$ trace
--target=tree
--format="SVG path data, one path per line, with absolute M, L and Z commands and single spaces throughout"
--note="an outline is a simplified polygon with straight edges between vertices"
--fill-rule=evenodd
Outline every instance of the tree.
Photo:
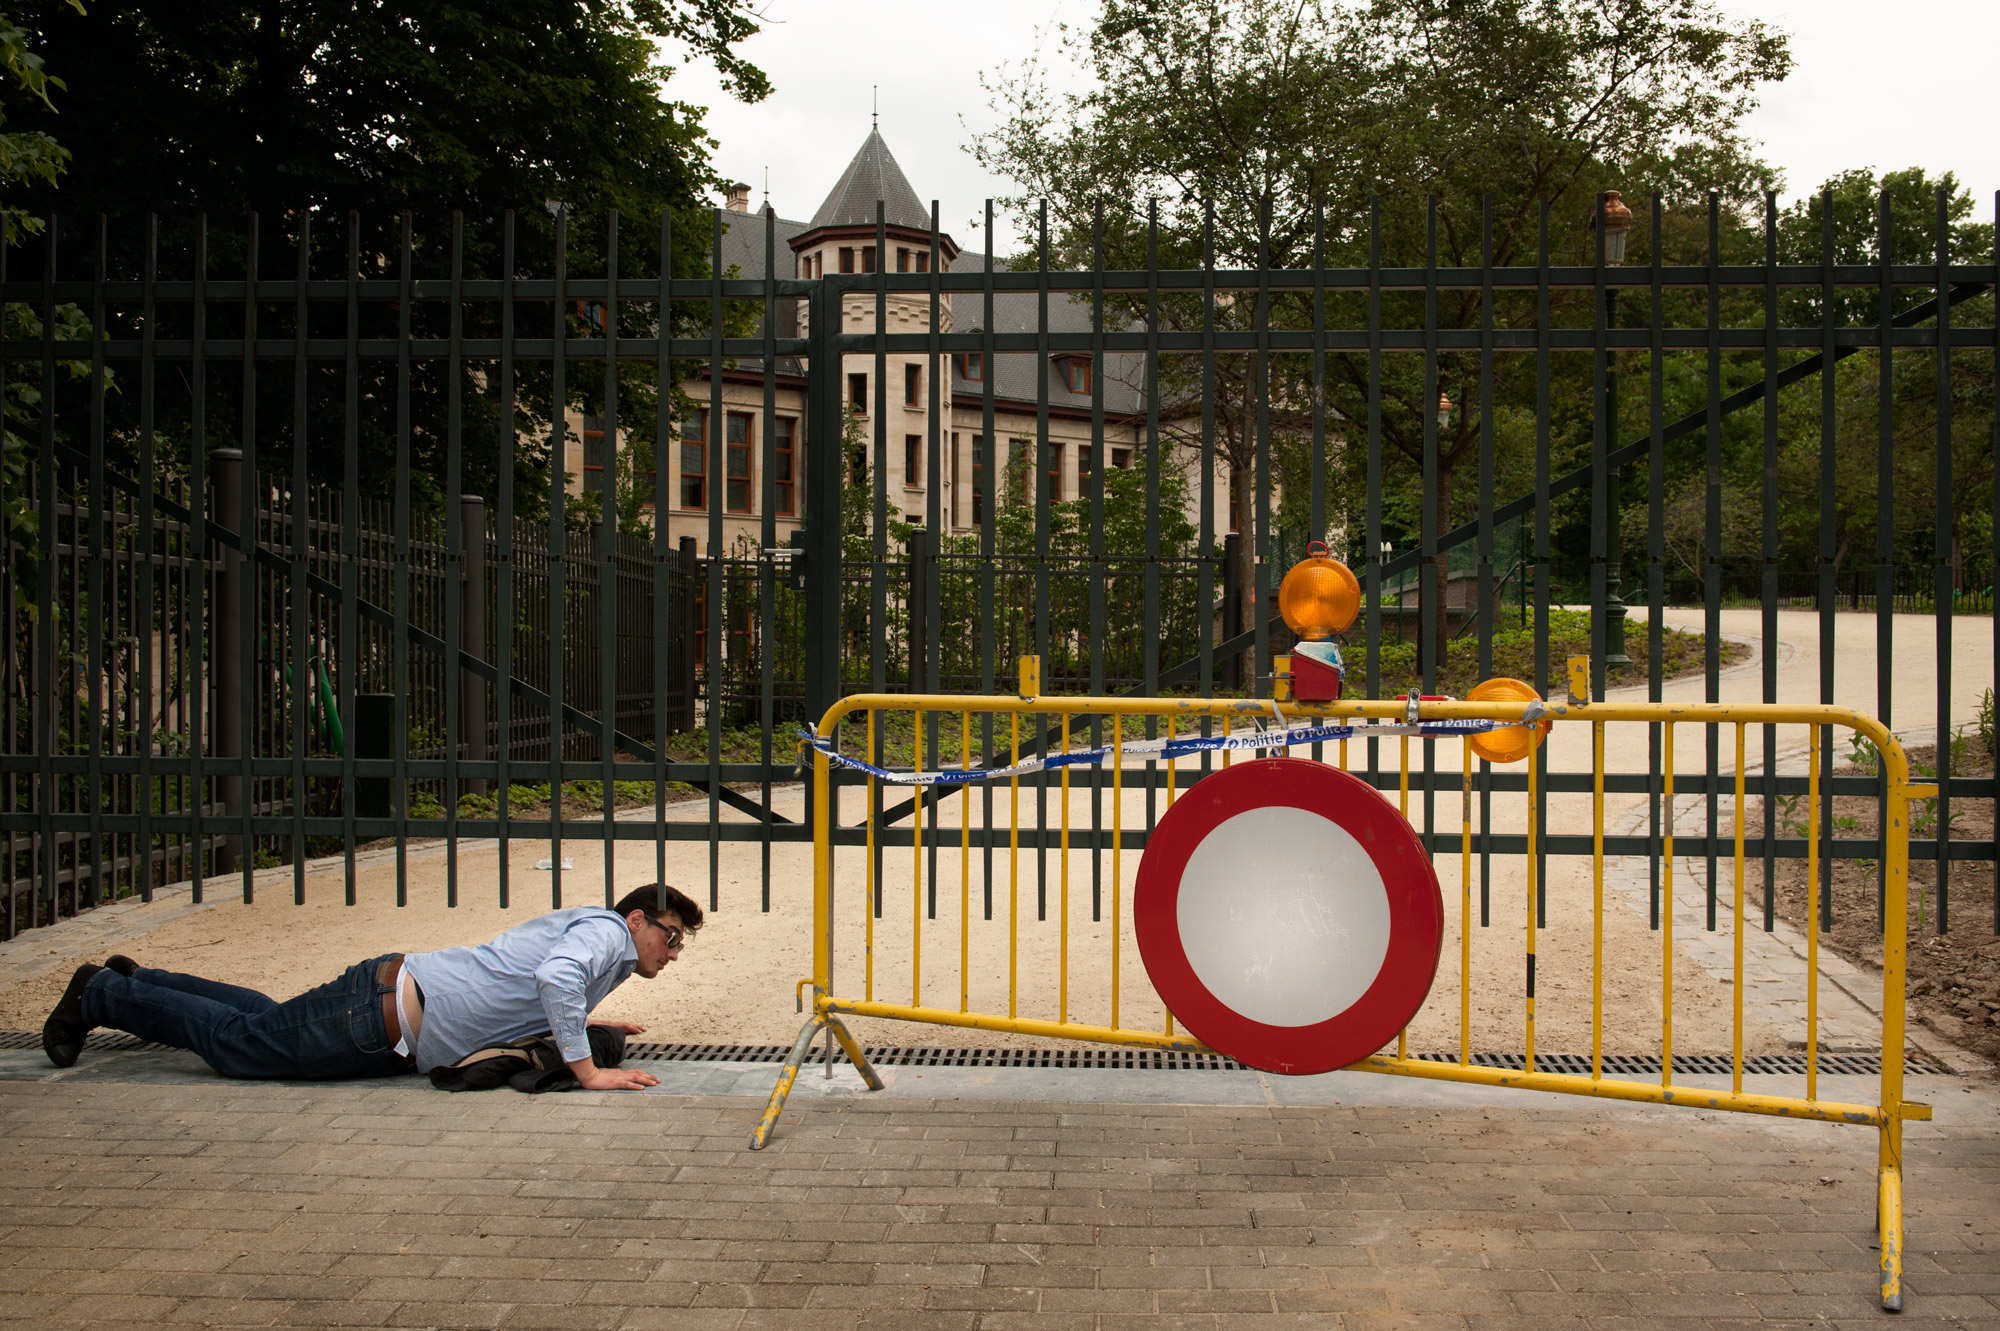
M 1144 266 L 1149 200 L 1157 201 L 1161 262 L 1186 267 L 1310 266 L 1324 214 L 1324 262 L 1359 266 L 1377 245 L 1385 262 L 1452 266 L 1533 262 L 1546 204 L 1556 262 L 1588 262 L 1594 199 L 1609 186 L 1695 214 L 1711 190 L 1739 210 L 1771 179 L 1736 135 L 1758 85 L 1788 72 L 1786 39 L 1765 24 L 1730 20 L 1706 0 L 1666 5 L 1638 0 L 1106 0 L 1095 22 L 1064 37 L 1065 49 L 1096 76 L 1083 93 L 1055 94 L 1038 64 L 988 83 L 1007 119 L 974 149 L 984 164 L 1020 182 L 1017 215 L 1046 198 L 1055 249 L 1073 263 L 1093 255 L 1101 206 L 1106 260 L 1111 268 Z M 1268 391 L 1255 381 L 1252 357 L 1220 356 L 1211 398 L 1218 449 L 1246 495 L 1256 481 L 1255 405 L 1263 395 L 1289 522 L 1323 516 L 1295 512 L 1308 489 L 1305 447 L 1317 390 L 1308 357 L 1271 357 Z M 1420 492 L 1432 398 L 1416 358 L 1388 356 L 1381 371 L 1381 432 L 1399 466 L 1389 485 Z M 1478 444 L 1478 413 L 1464 410 L 1436 436 L 1430 520 L 1443 531 L 1460 513 L 1453 479 Z M 1369 368 L 1364 356 L 1329 356 L 1322 404 L 1352 431 L 1367 419 Z M 1502 410 L 1533 412 L 1533 367 L 1518 356 L 1501 364 L 1493 390 Z M 1192 412 L 1203 388 L 1199 361 L 1178 356 L 1163 363 L 1163 390 Z M 1478 401 L 1475 357 L 1442 355 L 1439 384 L 1461 405 Z M 1438 327 L 1478 326 L 1477 292 L 1441 296 Z M 1257 301 L 1240 291 L 1212 313 L 1223 329 L 1253 327 Z M 1197 298 L 1164 301 L 1164 326 L 1198 329 L 1208 315 Z M 1590 418 L 1588 393 L 1558 396 L 1557 439 Z M 1268 316 L 1276 327 L 1310 326 L 1306 301 L 1274 296 Z M 1533 304 L 1508 301 L 1496 315 L 1502 327 L 1534 327 Z M 1391 326 L 1413 326 L 1421 312 L 1394 298 L 1384 313 Z M 1328 318 L 1360 318 L 1356 299 L 1339 298 Z M 1582 297 L 1560 301 L 1551 318 L 1569 320 Z M 1441 656 L 1445 607 L 1439 603 L 1433 633 Z M 1130 323 L 1144 313 L 1129 300 L 1118 311 Z M 1335 467 L 1357 468 L 1353 449 Z
M 49 89 L 66 90 L 65 80 L 47 72 L 42 55 L 29 48 L 30 35 L 7 14 L 0 14 L 0 66 L 4 66 L 0 95 L 0 242 L 10 247 L 42 230 L 42 221 L 17 203 L 24 191 L 35 185 L 53 187 L 67 167 L 72 154 L 43 129 L 7 129 L 7 107 L 20 96 L 54 113 Z M 9 550 L 8 574 L 23 605 L 32 610 L 39 602 L 37 558 L 39 521 L 29 488 L 28 460 L 34 447 L 13 429 L 14 422 L 39 417 L 42 397 L 38 374 L 27 370 L 18 377 L 8 372 L 0 385 L 7 425 L 0 432 L 0 528 Z M 39 340 L 43 332 L 41 316 L 18 302 L 0 310 L 9 339 Z M 88 323 L 77 306 L 67 304 L 57 308 L 57 336 L 67 339 L 89 337 Z M 75 378 L 88 367 L 65 361 L 65 378 Z M 66 0 L 81 14 L 81 0 Z
M 769 90 L 764 75 L 735 51 L 758 28 L 747 0 L 368 0 L 139 0 L 78 13 L 59 0 L 35 0 L 24 23 L 73 76 L 64 139 L 77 158 L 61 193 L 29 190 L 24 206 L 81 219 L 104 214 L 114 275 L 136 276 L 145 255 L 147 215 L 157 213 L 160 273 L 170 278 L 190 271 L 199 215 L 205 214 L 208 270 L 226 277 L 243 272 L 254 222 L 261 274 L 291 273 L 308 222 L 314 277 L 346 277 L 351 242 L 368 277 L 395 277 L 406 245 L 415 277 L 448 275 L 455 213 L 462 213 L 465 276 L 499 275 L 503 216 L 514 209 L 518 273 L 549 273 L 559 210 L 568 218 L 568 270 L 578 277 L 603 274 L 610 213 L 622 215 L 621 275 L 656 275 L 661 214 L 675 214 L 674 275 L 707 275 L 708 195 L 717 185 L 700 107 L 671 100 L 664 46 L 716 62 L 734 94 L 753 101 Z M 449 386 L 441 362 L 417 361 L 410 388 L 413 503 L 434 508 L 442 500 Z M 561 418 L 544 362 L 520 367 L 516 506 L 526 516 L 548 501 L 549 423 Z M 502 425 L 492 365 L 467 364 L 462 382 L 464 489 L 493 495 Z M 371 362 L 359 391 L 358 462 L 365 491 L 386 494 L 397 450 L 394 370 Z M 257 388 L 261 439 L 233 438 L 242 414 L 231 400 L 210 400 L 206 446 L 258 446 L 290 461 L 291 380 L 279 372 Z M 344 384 L 334 369 L 312 378 L 308 452 L 313 480 L 338 485 L 346 459 Z M 618 408 L 625 429 L 652 441 L 651 375 L 634 372 Z M 586 413 L 603 410 L 603 374 L 573 367 L 564 405 Z M 167 440 L 188 436 L 187 402 L 163 391 L 157 426 Z M 363 336 L 395 336 L 394 311 L 372 309 Z M 261 326 L 283 337 L 292 314 L 276 304 L 260 312 Z M 653 311 L 621 311 L 623 332 L 649 336 Z M 494 312 L 473 310 L 467 336 L 495 336 Z M 114 451 L 132 434 L 131 404 L 107 433 Z M 587 337 L 595 311 L 553 311 Z M 442 312 L 417 310 L 415 336 L 432 336 Z M 521 311 L 524 330 L 552 317 L 547 303 Z M 677 310 L 691 331 L 704 316 Z
M 1818 376 L 1794 386 L 1781 400 L 1780 556 L 1789 568 L 1812 568 L 1819 559 L 1822 469 L 1831 468 L 1835 486 L 1830 550 L 1837 577 L 1848 568 L 1876 562 L 1881 466 L 1886 459 L 1893 492 L 1887 523 L 1899 585 L 1928 587 L 1937 565 L 1939 357 L 1929 348 L 1904 348 L 1893 357 L 1889 395 L 1891 443 L 1885 455 L 1881 430 L 1882 385 L 1880 355 L 1870 351 L 1843 359 L 1835 369 L 1830 447 L 1825 447 Z M 1817 266 L 1824 257 L 1839 265 L 1935 265 L 1941 244 L 1951 264 L 1990 264 L 1994 246 L 1994 224 L 1973 221 L 1974 198 L 1950 171 L 1934 178 L 1915 166 L 1879 175 L 1866 167 L 1839 173 L 1778 218 L 1780 262 Z M 1967 347 L 1950 353 L 1948 462 L 1953 499 L 1945 518 L 1949 565 L 1958 591 L 1991 586 L 1991 516 L 1994 378 L 1993 356 Z M 1835 290 L 1832 316 L 1837 327 L 1873 326 L 1881 319 L 1879 291 L 1850 286 Z M 1825 312 L 1818 292 L 1807 289 L 1788 296 L 1781 317 L 1791 327 L 1819 327 Z M 1991 327 L 1994 307 L 1991 291 L 1953 305 L 1951 323 Z M 1933 288 L 1903 287 L 1894 292 L 1896 314 L 1935 297 Z M 1756 492 L 1762 476 L 1742 473 L 1729 479 L 1747 495 Z M 1830 231 L 1831 255 L 1822 255 Z
M 732 92 L 754 102 L 769 90 L 765 77 L 733 48 L 758 30 L 743 0 L 462 0 L 448 6 L 403 0 L 138 0 L 82 13 L 61 0 L 36 0 L 27 11 L 49 54 L 73 73 L 65 137 L 78 158 L 61 201 L 74 214 L 132 223 L 149 211 L 176 219 L 203 209 L 220 224 L 256 212 L 271 220 L 303 208 L 338 216 L 352 210 L 393 242 L 396 216 L 410 211 L 436 227 L 456 208 L 481 219 L 559 199 L 586 214 L 616 208 L 652 224 L 662 206 L 688 204 L 717 181 L 708 164 L 700 108 L 666 98 L 670 73 L 657 45 L 666 42 L 718 63 Z

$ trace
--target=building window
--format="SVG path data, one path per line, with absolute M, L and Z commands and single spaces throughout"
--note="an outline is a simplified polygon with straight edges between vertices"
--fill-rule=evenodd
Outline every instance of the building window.
M 953 430 L 950 434 L 950 473 L 951 479 L 950 494 L 949 525 L 953 528 L 960 527 L 959 484 L 962 473 L 961 441 L 959 432 Z
M 905 439 L 904 470 L 904 483 L 907 488 L 920 488 L 922 484 L 922 474 L 921 467 L 923 455 L 924 436 L 915 434 L 906 434 Z
M 927 273 L 930 269 L 930 256 L 928 251 L 917 251 L 915 255 L 915 271 L 919 273 Z
M 848 398 L 850 410 L 857 415 L 866 415 L 868 408 L 867 377 L 865 373 L 848 374 Z
M 838 251 L 839 259 L 839 272 L 845 274 L 854 272 L 854 251 L 852 247 L 840 247 Z
M 1111 466 L 1120 469 L 1124 469 L 1130 466 L 1131 448 L 1113 448 L 1111 458 Z
M 708 412 L 699 410 L 682 422 L 680 451 L 681 503 L 685 509 L 704 509 L 707 503 L 705 470 Z
M 871 245 L 862 247 L 862 273 L 872 273 L 876 271 L 876 247 Z
M 1091 371 L 1091 363 L 1087 358 L 1065 357 L 1059 361 L 1063 381 L 1070 392 L 1076 394 L 1089 394 L 1092 386 Z
M 896 252 L 897 258 L 896 272 L 908 272 L 912 269 L 910 263 L 911 257 L 910 251 L 904 247 L 898 247 Z
M 752 415 L 745 413 L 728 413 L 726 417 L 725 506 L 729 512 L 746 513 L 751 511 L 751 493 Z
M 600 473 L 604 470 L 606 456 L 604 423 L 603 418 L 587 414 L 582 420 L 583 469 L 587 473 Z
M 922 366 L 912 364 L 905 366 L 905 406 L 916 407 L 921 405 L 922 381 Z
M 787 417 L 776 417 L 774 423 L 773 485 L 776 497 L 776 511 L 779 516 L 795 516 L 795 479 L 797 419 Z
M 1062 444 L 1050 442 L 1047 446 L 1046 469 L 1048 488 L 1048 503 L 1062 502 L 1063 494 Z
M 984 439 L 976 434 L 972 439 L 972 466 L 971 521 L 974 526 L 981 526 L 984 520 L 985 476 Z
M 1093 442 L 1080 445 L 1078 456 L 1078 475 L 1079 483 L 1078 492 L 1080 497 L 1088 494 L 1092 476 L 1094 472 L 1098 445 Z
M 982 353 L 965 353 L 955 358 L 960 377 L 973 382 L 984 382 L 984 359 Z

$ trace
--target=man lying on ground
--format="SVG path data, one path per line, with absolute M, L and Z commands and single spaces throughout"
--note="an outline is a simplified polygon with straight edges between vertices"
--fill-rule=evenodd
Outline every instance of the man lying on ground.
M 646 1071 L 596 1066 L 586 1032 L 588 1013 L 631 974 L 655 978 L 703 923 L 703 909 L 674 887 L 654 884 L 629 893 L 612 909 L 576 906 L 535 917 L 482 945 L 379 957 L 353 965 L 339 978 L 281 1003 L 250 989 L 138 965 L 123 955 L 79 967 L 44 1026 L 42 1047 L 57 1067 L 73 1066 L 92 1027 L 109 1026 L 150 1041 L 193 1051 L 225 1077 L 324 1079 L 396 1075 L 451 1064 L 484 1047 L 548 1031 L 583 1090 L 634 1089 L 659 1083 Z M 636 1023 L 602 1023 L 634 1035 L 646 1029 Z

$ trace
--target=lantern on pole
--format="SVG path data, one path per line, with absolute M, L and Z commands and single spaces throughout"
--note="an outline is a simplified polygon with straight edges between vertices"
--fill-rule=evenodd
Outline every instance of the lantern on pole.
M 1360 606 L 1359 581 L 1345 564 L 1332 558 L 1324 541 L 1309 542 L 1307 557 L 1288 571 L 1279 588 L 1279 609 L 1287 626 L 1299 640 L 1291 659 L 1292 696 L 1302 702 L 1328 702 L 1340 698 L 1345 668 L 1335 636 L 1354 622 Z
M 1625 259 L 1626 239 L 1633 220 L 1633 212 L 1622 200 L 1620 191 L 1608 190 L 1603 193 L 1598 211 L 1593 220 L 1601 228 L 1603 244 L 1604 261 L 1608 265 L 1623 265 Z
M 1525 727 L 1517 726 L 1473 734 L 1468 738 L 1474 753 L 1490 762 L 1509 763 L 1526 758 L 1552 729 L 1552 722 L 1543 721 L 1536 725 Z M 1520 680 L 1507 677 L 1495 677 L 1480 682 L 1469 691 L 1467 702 L 1541 702 L 1541 696 L 1532 686 Z

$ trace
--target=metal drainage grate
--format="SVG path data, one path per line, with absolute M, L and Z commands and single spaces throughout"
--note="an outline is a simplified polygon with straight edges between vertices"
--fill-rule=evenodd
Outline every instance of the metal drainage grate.
M 1883 1062 L 1880 1052 L 1821 1052 L 1817 1058 L 1818 1072 L 1828 1075 L 1881 1075 Z M 1751 1075 L 1806 1075 L 1809 1063 L 1803 1052 L 1771 1055 L 1745 1055 L 1742 1070 Z M 1603 1073 L 1610 1076 L 1658 1078 L 1662 1069 L 1659 1055 L 1605 1055 L 1601 1059 Z M 1676 1054 L 1673 1059 L 1674 1074 L 1692 1076 L 1729 1076 L 1734 1071 L 1731 1055 Z M 1590 1076 L 1593 1068 L 1589 1055 L 1536 1053 L 1535 1065 L 1538 1072 Z M 1527 1062 L 1522 1054 L 1475 1053 L 1469 1059 L 1474 1066 L 1523 1071 Z M 1919 1055 L 1905 1055 L 1905 1075 L 1939 1075 L 1947 1070 Z M 1459 1056 L 1451 1053 L 1422 1053 L 1411 1056 L 1426 1062 L 1455 1063 Z
M 1095 1046 L 1010 1048 L 866 1047 L 868 1059 L 880 1066 L 1011 1067 L 1209 1071 L 1242 1071 L 1244 1065 L 1219 1055 Z M 665 1044 L 635 1042 L 627 1045 L 629 1058 L 672 1061 L 782 1063 L 789 1046 Z M 1881 1075 L 1882 1061 L 1880 1053 L 1824 1052 L 1818 1056 L 1818 1070 L 1825 1075 Z M 1745 1056 L 1744 1072 L 1754 1075 L 1805 1075 L 1808 1061 L 1803 1053 Z M 1601 1063 L 1606 1076 L 1658 1078 L 1661 1062 L 1657 1055 L 1604 1055 Z M 1672 1059 L 1676 1075 L 1731 1075 L 1733 1062 L 1729 1055 L 1679 1054 Z M 1589 1076 L 1593 1069 L 1587 1054 L 1536 1054 L 1537 1071 Z M 1523 1054 L 1478 1053 L 1470 1057 L 1474 1066 L 1522 1071 L 1526 1068 Z M 1906 1075 L 1943 1074 L 1947 1069 L 1913 1054 L 1905 1059 Z M 1412 1057 L 1427 1062 L 1456 1063 L 1455 1053 L 1419 1053 Z M 823 1059 L 826 1048 L 816 1044 L 807 1061 Z
M 865 1046 L 867 1057 L 878 1066 L 997 1068 L 1118 1069 L 1169 1071 L 1243 1071 L 1243 1065 L 1224 1056 L 1179 1051 L 1081 1045 L 1052 1047 L 980 1048 Z M 782 1064 L 790 1046 L 773 1044 L 673 1044 L 634 1041 L 627 1044 L 627 1057 L 634 1060 Z M 1883 1066 L 1879 1052 L 1822 1052 L 1818 1057 L 1818 1072 L 1827 1075 L 1879 1076 Z M 1804 1076 L 1808 1067 L 1804 1053 L 1745 1056 L 1745 1074 Z M 1602 1070 L 1607 1076 L 1656 1078 L 1661 1074 L 1658 1055 L 1603 1055 Z M 1672 1061 L 1676 1076 L 1728 1076 L 1733 1070 L 1729 1055 L 1677 1054 Z M 95 1052 L 150 1051 L 170 1048 L 115 1031 L 96 1031 L 86 1038 L 85 1050 Z M 1592 1069 L 1588 1055 L 1537 1053 L 1536 1071 L 1588 1076 Z M 1474 1053 L 1470 1060 L 1474 1066 L 1524 1071 L 1525 1056 L 1513 1053 Z M 39 1032 L 0 1032 L 0 1050 L 40 1050 Z M 1920 1055 L 1909 1055 L 1905 1061 L 1905 1075 L 1943 1075 L 1948 1070 Z M 1456 1063 L 1456 1053 L 1412 1054 L 1417 1061 Z M 807 1061 L 823 1059 L 825 1047 L 815 1045 Z
M 162 1050 L 172 1047 L 144 1041 L 122 1032 L 100 1030 L 87 1035 L 84 1046 L 86 1052 Z M 0 1050 L 41 1050 L 40 1032 L 0 1032 Z
M 1213 1054 L 1097 1046 L 1011 1048 L 966 1048 L 863 1046 L 869 1061 L 881 1066 L 988 1067 L 1233 1071 L 1244 1070 L 1236 1061 Z M 627 1058 L 663 1061 L 781 1063 L 789 1052 L 789 1045 L 711 1045 L 632 1042 L 627 1045 Z M 825 1058 L 824 1045 L 814 1045 L 807 1062 Z

